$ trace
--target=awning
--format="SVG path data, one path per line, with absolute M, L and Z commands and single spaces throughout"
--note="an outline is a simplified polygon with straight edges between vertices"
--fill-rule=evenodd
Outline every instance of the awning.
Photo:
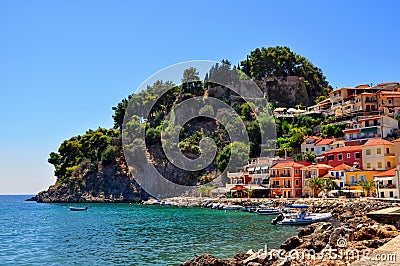
M 256 167 L 255 169 L 256 171 L 260 170 L 260 167 Z
M 315 158 L 318 160 L 326 158 L 323 156 L 319 156 Z
M 374 181 L 384 181 L 393 180 L 394 176 L 390 177 L 378 177 L 374 178 Z
M 249 169 L 248 167 L 248 171 L 254 171 L 256 169 L 254 167 L 250 167 Z
M 261 169 L 264 170 L 268 170 L 270 168 L 267 166 L 262 166 Z

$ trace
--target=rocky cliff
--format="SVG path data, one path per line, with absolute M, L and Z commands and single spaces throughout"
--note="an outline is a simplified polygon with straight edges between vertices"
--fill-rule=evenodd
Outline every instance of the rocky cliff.
M 115 163 L 107 165 L 103 165 L 103 163 L 99 163 L 97 171 L 91 170 L 90 171 L 86 165 L 80 165 L 80 169 L 77 169 L 68 181 L 62 184 L 57 184 L 52 186 L 47 190 L 41 192 L 30 200 L 41 202 L 138 202 L 148 198 L 149 196 L 136 182 L 127 169 L 125 163 Z

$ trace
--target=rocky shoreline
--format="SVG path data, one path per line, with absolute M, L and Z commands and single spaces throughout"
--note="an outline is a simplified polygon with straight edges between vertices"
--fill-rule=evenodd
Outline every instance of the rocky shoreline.
M 273 200 L 273 204 L 277 206 L 289 203 L 304 204 L 310 204 L 310 210 L 317 213 L 328 212 L 332 213 L 333 217 L 332 221 L 316 223 L 305 227 L 300 227 L 297 235 L 288 239 L 281 245 L 279 250 L 260 250 L 256 252 L 252 250 L 242 253 L 236 254 L 233 258 L 227 259 L 219 259 L 209 254 L 205 254 L 190 260 L 181 263 L 182 266 L 201 266 L 205 265 L 238 266 L 245 265 L 249 266 L 272 265 L 288 266 L 291 265 L 348 265 L 362 257 L 366 256 L 389 241 L 400 234 L 394 225 L 381 224 L 367 217 L 367 213 L 376 210 L 393 207 L 399 207 L 400 203 L 396 203 L 382 202 L 371 199 L 363 198 L 365 199 L 305 199 L 291 200 L 281 199 Z M 251 203 L 256 204 L 256 202 L 248 200 L 245 204 Z

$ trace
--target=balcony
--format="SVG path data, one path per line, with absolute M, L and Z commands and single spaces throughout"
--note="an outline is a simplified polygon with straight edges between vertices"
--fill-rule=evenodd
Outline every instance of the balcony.
M 280 186 L 275 184 L 273 184 L 269 187 L 274 188 L 280 188 Z
M 379 189 L 396 189 L 396 185 L 392 184 L 389 184 L 381 186 L 380 185 Z
M 290 177 L 291 176 L 290 173 L 283 173 L 282 172 L 281 177 Z

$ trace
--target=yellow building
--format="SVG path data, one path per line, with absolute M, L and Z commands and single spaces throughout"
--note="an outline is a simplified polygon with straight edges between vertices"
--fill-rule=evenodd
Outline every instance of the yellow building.
M 369 139 L 362 147 L 362 164 L 364 170 L 389 170 L 395 167 L 395 161 L 394 144 L 384 139 L 377 138 L 375 139 Z
M 345 191 L 353 193 L 357 196 L 361 196 L 362 191 L 363 193 L 363 188 L 356 183 L 360 181 L 367 182 L 373 182 L 374 180 L 374 175 L 376 175 L 382 172 L 383 171 L 376 171 L 360 170 L 352 171 L 346 170 L 345 173 L 346 180 L 345 183 Z M 375 191 L 373 190 L 372 189 L 371 193 Z

